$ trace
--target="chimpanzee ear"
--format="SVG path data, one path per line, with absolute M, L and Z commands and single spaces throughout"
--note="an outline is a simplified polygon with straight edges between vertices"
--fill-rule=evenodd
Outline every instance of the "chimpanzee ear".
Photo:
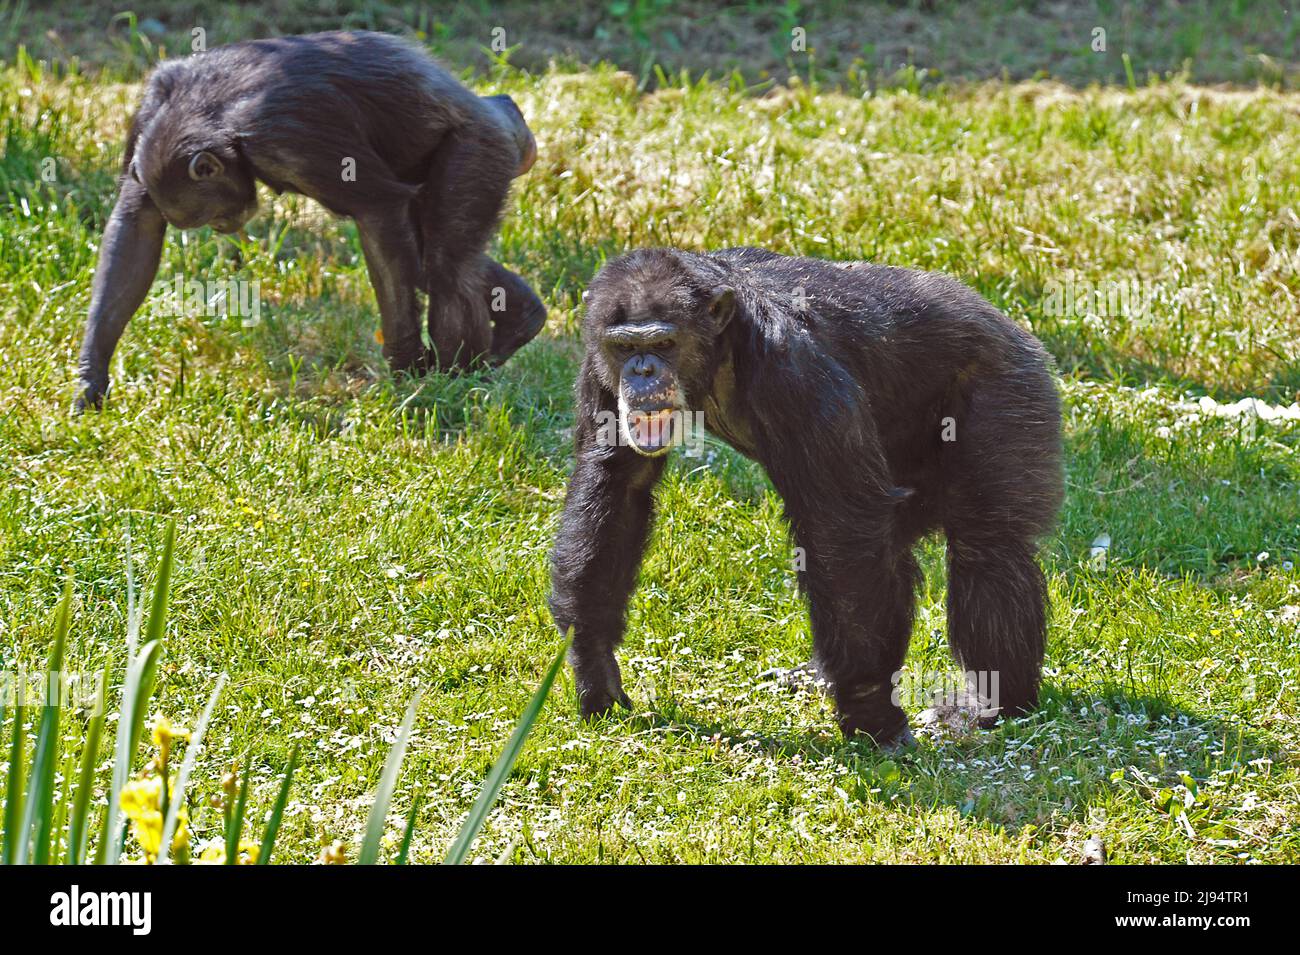
M 734 313 L 735 307 L 735 294 L 732 288 L 725 286 L 720 286 L 713 290 L 708 308 L 710 314 L 718 320 L 720 327 L 729 322 Z
M 131 178 L 138 183 L 141 181 L 135 159 L 132 159 L 128 166 L 128 173 Z
M 224 170 L 224 166 L 218 157 L 209 151 L 204 150 L 197 153 L 191 158 L 188 169 L 190 178 L 197 181 L 220 175 Z

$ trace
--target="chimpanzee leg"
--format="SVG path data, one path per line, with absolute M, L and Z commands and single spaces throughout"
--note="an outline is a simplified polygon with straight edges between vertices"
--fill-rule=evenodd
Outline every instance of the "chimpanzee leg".
M 845 737 L 864 733 L 882 747 L 910 743 L 906 714 L 894 700 L 895 675 L 902 667 L 911 633 L 919 569 L 909 549 L 895 555 L 845 564 L 831 571 L 817 567 L 816 555 L 810 553 L 809 598 L 814 644 L 814 657 L 819 674 L 829 681 Z
M 983 382 L 968 396 L 956 422 L 955 439 L 945 450 L 945 470 L 949 484 L 945 492 L 944 528 L 948 541 L 948 627 L 950 648 L 963 669 L 973 672 L 992 691 L 996 677 L 997 700 L 993 700 L 1005 714 L 1020 714 L 1036 706 L 1046 641 L 1047 591 L 1044 575 L 1035 561 L 1036 541 L 1052 527 L 1063 494 L 1058 401 L 1052 381 L 1040 376 L 1021 376 Z
M 537 335 L 545 325 L 548 312 L 541 300 L 522 277 L 484 254 L 482 263 L 485 285 L 483 293 L 492 325 L 491 343 L 488 361 L 492 366 L 499 366 Z M 423 262 L 423 228 L 421 224 L 422 209 L 421 200 L 411 203 L 411 219 L 420 247 L 420 257 Z
M 974 543 L 964 540 L 951 540 L 948 549 L 948 602 L 949 642 L 954 655 L 967 674 L 974 674 L 978 686 L 986 687 L 990 703 L 1009 715 L 1021 715 L 1037 705 L 1041 666 L 1045 652 L 1047 592 L 1045 579 L 1035 560 L 1032 544 L 1019 541 Z
M 428 327 L 435 366 L 445 370 L 465 368 L 487 358 L 491 350 L 493 335 L 490 307 L 492 264 L 483 252 L 497 226 L 517 163 L 513 142 L 468 128 L 449 135 L 434 155 L 420 199 L 423 246 L 423 279 L 429 298 Z
M 842 409 L 835 421 L 835 442 L 813 440 L 800 450 L 786 446 L 763 456 L 769 475 L 783 501 L 795 541 L 802 550 L 806 571 L 801 578 L 808 597 L 816 669 L 830 684 L 844 735 L 864 734 L 884 748 L 910 743 L 906 714 L 894 700 L 894 675 L 902 666 L 910 637 L 919 572 L 910 549 L 917 532 L 903 509 L 911 491 L 895 485 L 885 462 L 865 400 Z M 751 399 L 755 408 L 782 407 L 786 422 L 814 421 L 828 413 L 820 405 L 799 404 L 817 391 L 803 388 L 778 373 L 764 380 Z M 844 373 L 833 364 L 827 371 Z

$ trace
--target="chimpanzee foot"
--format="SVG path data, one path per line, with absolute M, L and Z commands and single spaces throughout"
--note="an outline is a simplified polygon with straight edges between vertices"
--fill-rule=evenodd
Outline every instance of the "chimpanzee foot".
M 579 692 L 579 708 L 582 719 L 587 722 L 593 722 L 609 715 L 614 711 L 616 705 L 630 711 L 634 708 L 631 700 L 623 690 L 619 689 L 614 693 L 602 691 Z
M 860 687 L 853 690 L 842 691 L 837 688 L 835 695 L 841 729 L 845 738 L 867 737 L 881 749 L 893 752 L 916 744 L 910 731 L 906 715 L 892 700 L 892 686 L 887 685 Z
M 891 730 L 878 730 L 871 732 L 861 729 L 845 728 L 845 723 L 841 720 L 841 727 L 846 739 L 851 740 L 867 740 L 874 744 L 881 752 L 893 754 L 902 752 L 917 747 L 917 741 L 909 726 L 905 724 L 899 728 Z
M 884 743 L 878 743 L 878 747 L 883 753 L 896 754 L 916 747 L 918 742 L 908 726 L 904 726 L 892 739 Z
M 422 347 L 415 349 L 409 349 L 396 353 L 385 353 L 385 358 L 389 368 L 394 374 L 401 373 L 406 373 L 417 376 L 424 374 L 430 367 L 431 357 L 428 351 Z
M 887 753 L 898 753 L 917 746 L 917 741 L 906 722 L 900 727 L 889 729 L 878 729 L 874 731 L 854 727 L 842 718 L 840 723 L 843 734 L 847 740 L 869 740 L 880 750 Z

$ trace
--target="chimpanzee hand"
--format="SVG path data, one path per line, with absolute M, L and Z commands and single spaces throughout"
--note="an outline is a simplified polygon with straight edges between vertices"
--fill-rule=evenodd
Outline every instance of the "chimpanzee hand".
M 633 704 L 622 688 L 621 674 L 615 656 L 611 652 L 603 658 L 595 660 L 581 660 L 571 654 L 577 689 L 580 714 L 584 720 L 591 721 L 610 714 L 616 704 L 628 710 L 633 709 Z
M 73 415 L 81 415 L 87 410 L 98 410 L 102 407 L 103 401 L 108 389 L 106 380 L 101 382 L 79 379 L 77 385 L 77 393 L 74 400 Z

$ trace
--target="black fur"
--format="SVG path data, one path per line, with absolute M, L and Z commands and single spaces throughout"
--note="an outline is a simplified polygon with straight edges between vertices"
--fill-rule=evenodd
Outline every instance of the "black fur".
M 81 357 L 79 407 L 98 404 L 108 386 L 108 362 L 127 322 L 142 303 L 156 274 L 166 225 L 237 231 L 257 209 L 255 182 L 310 196 L 335 214 L 355 218 L 381 314 L 385 357 L 394 369 L 461 368 L 481 358 L 500 362 L 540 330 L 546 310 L 525 282 L 483 254 L 501 216 L 511 180 L 532 165 L 536 146 L 521 113 L 508 96 L 479 97 L 465 88 L 417 47 L 391 35 L 362 33 L 329 33 L 243 42 L 161 65 L 152 73 L 127 137 L 119 198 L 105 231 Z M 418 291 L 428 292 L 429 355 L 420 335 Z M 496 286 L 505 289 L 503 312 L 489 310 Z M 344 159 L 355 161 L 355 179 L 344 178 Z
M 891 699 L 891 677 L 902 665 L 911 631 L 919 571 L 911 550 L 922 534 L 941 529 L 947 537 L 949 561 L 949 634 L 952 651 L 965 670 L 999 671 L 1001 710 L 1018 714 L 1036 705 L 1046 632 L 1046 588 L 1035 559 L 1036 542 L 1054 523 L 1063 495 L 1059 401 L 1049 357 L 1038 342 L 969 288 L 945 276 L 882 266 L 783 257 L 762 250 L 735 249 L 704 255 L 655 248 L 634 252 L 602 268 L 589 288 L 584 325 L 586 353 L 578 385 L 575 465 L 553 554 L 551 610 L 561 632 L 575 631 L 571 657 L 584 717 L 627 703 L 614 655 L 651 523 L 652 490 L 665 461 L 655 441 L 613 445 L 599 432 L 600 413 L 618 409 L 620 388 L 628 414 L 671 406 L 704 411 L 707 428 L 763 465 L 784 502 L 795 543 L 806 552 L 807 570 L 799 576 L 809 602 L 816 664 L 831 684 L 845 734 L 865 733 L 884 745 L 907 737 L 906 716 Z

